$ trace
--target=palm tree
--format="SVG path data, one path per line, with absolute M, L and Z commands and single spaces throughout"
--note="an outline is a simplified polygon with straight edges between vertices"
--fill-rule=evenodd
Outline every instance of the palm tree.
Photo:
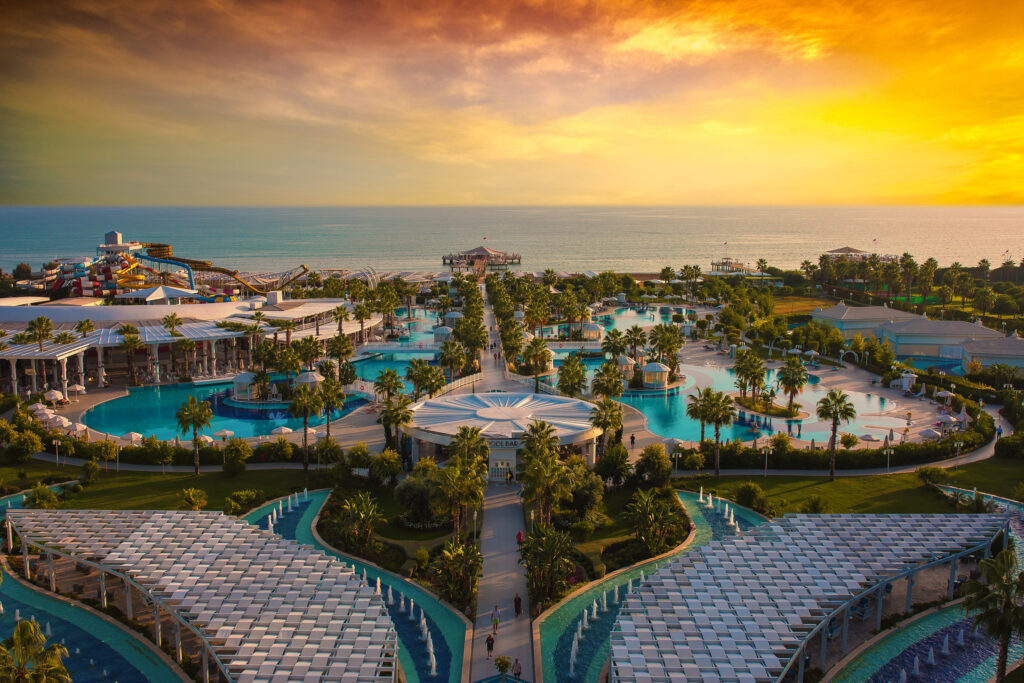
M 398 429 L 403 425 L 412 422 L 413 413 L 410 407 L 413 402 L 406 396 L 399 394 L 395 399 L 387 399 L 377 420 L 385 430 L 385 443 L 387 448 L 394 448 Z
M 179 505 L 180 509 L 192 511 L 199 511 L 206 507 L 208 503 L 208 498 L 206 492 L 197 488 L 184 488 L 179 493 Z
M 171 336 L 176 336 L 176 329 L 183 324 L 182 320 L 177 314 L 172 312 L 161 319 L 161 323 L 164 328 L 167 329 Z
M 349 312 L 346 306 L 340 305 L 332 310 L 332 315 L 337 324 L 337 331 L 338 335 L 343 335 L 343 322 L 348 320 L 349 316 Z
M 395 370 L 388 368 L 380 372 L 374 382 L 374 390 L 375 394 L 384 396 L 385 401 L 389 401 L 395 396 L 403 393 L 404 386 L 401 379 Z
M 818 417 L 823 420 L 830 420 L 832 424 L 831 429 L 831 435 L 829 444 L 830 450 L 830 458 L 829 473 L 830 481 L 834 481 L 835 477 L 837 432 L 840 420 L 847 423 L 856 417 L 856 409 L 849 399 L 848 395 L 838 390 L 832 390 L 818 402 L 816 412 Z
M 253 384 L 256 388 L 257 397 L 261 400 L 265 400 L 268 395 L 271 378 L 269 373 L 264 369 L 259 369 L 254 373 L 253 380 Z
M 621 331 L 614 328 L 605 333 L 601 346 L 602 352 L 614 360 L 620 355 L 624 354 L 627 347 L 625 340 Z
M 413 400 L 417 401 L 424 390 L 423 386 L 429 366 L 425 360 L 420 358 L 413 358 L 410 362 L 405 371 L 405 380 L 413 385 Z
M 145 345 L 137 335 L 130 334 L 123 337 L 123 341 L 119 344 L 119 348 L 125 353 L 129 369 L 130 377 L 130 381 L 132 385 L 138 384 L 136 375 L 135 356 L 138 351 L 144 349 Z
M 353 355 L 354 351 L 353 345 L 350 339 L 346 336 L 342 334 L 338 334 L 327 341 L 326 346 L 326 352 L 329 357 L 337 359 L 339 366 L 343 360 Z
M 633 526 L 635 538 L 648 549 L 650 553 L 654 555 L 662 553 L 668 549 L 668 537 L 673 527 L 671 510 L 656 494 L 653 488 L 648 490 L 637 490 L 625 510 L 625 517 Z
M 449 381 L 453 381 L 457 372 L 464 366 L 466 359 L 465 350 L 459 342 L 450 339 L 442 342 L 438 355 L 438 362 L 443 366 L 450 370 Z
M 632 352 L 632 356 L 635 361 L 637 354 L 637 349 L 643 347 L 647 342 L 647 336 L 643 329 L 637 325 L 633 325 L 625 332 L 624 339 L 627 346 L 631 348 Z
M 95 330 L 94 324 L 88 319 L 83 319 L 85 320 L 78 321 L 75 326 L 75 331 L 79 333 L 82 338 L 86 337 L 90 333 Z
M 592 394 L 607 397 L 616 398 L 622 395 L 624 391 L 624 377 L 615 362 L 610 360 L 604 362 L 595 373 L 591 385 Z
M 125 323 L 117 328 L 116 332 L 123 337 L 124 336 L 132 335 L 139 336 L 140 332 L 138 328 L 134 325 L 130 323 Z
M 620 404 L 606 396 L 594 405 L 590 412 L 590 421 L 593 426 L 603 431 L 601 439 L 601 452 L 603 453 L 607 445 L 610 434 L 622 428 L 623 422 L 623 414 Z
M 296 330 L 298 326 L 293 320 L 281 320 L 275 322 L 274 326 L 279 331 L 284 331 L 286 336 L 285 343 L 287 346 L 291 345 L 292 332 Z
M 438 366 L 428 366 L 424 372 L 424 376 L 422 382 L 422 389 L 428 396 L 433 397 L 435 394 L 443 389 L 446 383 L 443 371 Z
M 46 645 L 46 638 L 35 621 L 27 620 L 18 620 L 11 637 L 9 646 L 0 646 L 0 678 L 15 683 L 70 683 L 72 679 L 62 662 L 68 656 L 68 650 L 61 644 Z
M 49 341 L 52 335 L 54 327 L 52 321 L 48 318 L 44 316 L 39 316 L 29 322 L 27 330 L 31 340 L 38 343 L 39 351 L 42 351 L 44 342 Z
M 530 340 L 523 353 L 524 361 L 533 371 L 535 382 L 534 393 L 539 392 L 539 376 L 541 371 L 545 368 L 551 353 L 547 346 L 546 342 L 540 337 L 535 337 Z
M 372 317 L 372 313 L 370 309 L 366 304 L 361 302 L 361 303 L 355 305 L 353 312 L 353 318 L 360 323 L 360 343 L 365 345 L 365 321 Z
M 686 415 L 691 419 L 698 421 L 700 426 L 700 443 L 703 444 L 705 437 L 705 429 L 708 411 L 707 409 L 713 399 L 714 390 L 710 387 L 706 387 L 697 391 L 687 397 Z
M 571 397 L 576 397 L 580 395 L 586 387 L 587 381 L 586 370 L 578 355 L 574 353 L 569 355 L 562 363 L 559 370 L 557 383 L 557 387 L 559 391 Z
M 181 352 L 185 367 L 185 373 L 189 375 L 189 367 L 188 356 L 194 354 L 197 347 L 196 342 L 191 339 L 183 338 L 175 341 L 171 346 L 172 370 L 176 375 L 177 367 L 175 352 Z
M 565 589 L 574 566 L 570 556 L 574 545 L 568 533 L 556 529 L 545 523 L 538 523 L 519 548 L 520 562 L 525 568 L 531 597 L 536 597 L 541 608 L 547 600 L 556 600 Z
M 1005 681 L 1009 646 L 1012 635 L 1024 633 L 1024 608 L 1020 605 L 1024 597 L 1024 573 L 1018 572 L 1016 555 L 1014 549 L 1008 548 L 998 553 L 995 557 L 981 560 L 978 566 L 981 578 L 967 580 L 961 589 L 964 598 L 963 609 L 968 614 L 973 614 L 973 629 L 983 627 L 988 635 L 999 642 L 999 647 L 995 681 L 999 683 Z
M 274 361 L 275 365 L 278 370 L 286 373 L 286 380 L 290 386 L 292 382 L 291 372 L 298 372 L 301 368 L 301 360 L 298 355 L 291 346 L 285 346 L 276 353 Z
M 330 439 L 331 411 L 335 408 L 339 408 L 345 404 L 346 396 L 339 382 L 334 377 L 325 379 L 320 385 L 319 391 L 322 404 L 326 413 L 326 435 L 328 440 Z
M 58 345 L 62 345 L 74 343 L 77 339 L 72 333 L 68 332 L 60 332 L 53 336 L 52 341 Z
M 384 521 L 385 517 L 382 513 L 379 505 L 372 495 L 365 491 L 360 491 L 343 502 L 341 510 L 343 518 L 352 532 L 353 539 L 358 547 L 364 550 L 369 546 L 374 529 L 379 522 Z
M 296 341 L 291 347 L 308 370 L 312 370 L 315 363 L 323 354 L 323 347 L 319 339 L 313 336 L 309 336 Z
M 190 396 L 179 408 L 176 414 L 177 424 L 182 434 L 186 434 L 190 429 L 192 433 L 193 457 L 194 470 L 197 477 L 200 473 L 199 446 L 198 433 L 199 429 L 209 427 L 212 416 L 212 410 L 209 402 L 205 401 L 200 402 L 194 396 Z
M 800 393 L 809 381 L 809 374 L 806 368 L 798 358 L 792 357 L 788 357 L 782 368 L 778 371 L 776 383 L 788 397 L 788 409 L 792 414 L 794 398 L 796 394 Z
M 720 476 L 720 457 L 721 427 L 731 424 L 736 415 L 734 402 L 731 397 L 722 392 L 714 391 L 707 397 L 706 414 L 705 419 L 707 424 L 713 425 L 715 440 L 715 477 Z
M 309 418 L 320 414 L 324 408 L 323 400 L 318 391 L 307 385 L 298 386 L 293 392 L 289 408 L 290 414 L 294 417 L 301 417 L 303 421 L 303 470 L 308 473 L 309 460 L 308 437 L 308 428 Z
M 759 286 L 763 287 L 764 283 L 764 275 L 767 268 L 768 264 L 767 260 L 763 258 L 757 260 L 756 265 L 759 272 L 760 279 Z
M 567 468 L 559 461 L 557 448 L 559 441 L 553 426 L 543 421 L 536 421 L 528 427 L 523 440 L 523 471 L 520 477 L 523 485 L 522 493 L 523 501 L 537 503 L 540 523 L 546 524 L 550 522 L 550 515 L 556 503 L 570 495 L 572 487 L 572 478 Z

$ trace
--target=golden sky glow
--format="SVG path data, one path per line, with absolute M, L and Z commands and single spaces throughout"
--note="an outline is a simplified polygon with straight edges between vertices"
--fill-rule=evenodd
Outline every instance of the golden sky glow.
M 482 0 L 319 2 L 240 0 L 0 0 L 0 202 L 30 204 L 626 204 L 1024 203 L 1024 3 L 988 0 L 709 0 L 657 2 Z

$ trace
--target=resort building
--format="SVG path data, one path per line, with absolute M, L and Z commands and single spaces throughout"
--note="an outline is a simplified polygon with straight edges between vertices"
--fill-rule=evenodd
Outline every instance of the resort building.
M 448 446 L 460 427 L 479 427 L 490 448 L 488 471 L 490 480 L 503 481 L 508 471 L 515 472 L 519 461 L 518 456 L 524 434 L 535 421 L 545 421 L 553 426 L 561 447 L 580 452 L 591 466 L 596 460 L 596 441 L 603 431 L 592 426 L 590 420 L 591 404 L 585 401 L 555 395 L 495 392 L 491 393 L 451 395 L 424 400 L 412 406 L 413 419 L 410 424 L 402 426 L 402 431 L 412 439 L 413 462 L 423 455 L 435 455 L 440 448 Z
M 848 341 L 860 333 L 863 337 L 874 336 L 879 337 L 882 326 L 893 322 L 909 320 L 922 320 L 923 316 L 883 306 L 848 306 L 842 301 L 833 306 L 825 309 L 818 309 L 810 313 L 811 319 L 821 323 L 827 323 L 837 328 Z
M 816 667 L 826 660 L 829 648 L 847 650 L 851 618 L 871 619 L 878 630 L 891 585 L 897 582 L 906 586 L 905 603 L 897 611 L 911 611 L 919 573 L 929 571 L 943 580 L 945 597 L 952 600 L 962 561 L 969 555 L 989 555 L 991 546 L 1008 525 L 1005 515 L 917 515 L 790 515 L 689 552 L 668 563 L 625 600 L 611 635 L 610 682 L 664 683 L 680 681 L 782 681 L 789 674 L 802 682 L 808 655 Z
M 994 364 L 1003 364 L 1024 370 L 1024 340 L 1015 334 L 1007 337 L 979 339 L 963 343 L 962 369 L 966 371 L 969 364 L 973 361 L 980 363 L 983 367 L 989 367 Z
M 482 273 L 488 270 L 504 270 L 513 265 L 521 264 L 521 255 L 514 253 L 503 252 L 482 246 L 476 248 L 456 253 L 450 253 L 442 257 L 442 263 L 453 271 L 464 271 Z
M 355 683 L 383 683 L 396 680 L 398 672 L 397 634 L 382 597 L 346 564 L 314 549 L 219 512 L 8 509 L 7 514 L 8 548 L 15 533 L 20 540 L 28 579 L 35 569 L 49 575 L 51 591 L 58 589 L 56 563 L 72 564 L 79 569 L 77 581 L 84 584 L 83 575 L 98 578 L 100 604 L 105 609 L 112 591 L 132 620 L 136 593 L 141 594 L 154 616 L 154 642 L 171 643 L 178 662 L 182 660 L 183 635 L 198 643 L 199 652 L 189 653 L 200 662 L 200 680 L 210 681 L 212 668 L 216 677 L 241 683 L 284 680 L 297 681 L 351 681 Z M 174 632 L 162 633 L 163 616 L 171 616 Z
M 964 343 L 982 340 L 996 340 L 1005 337 L 1002 333 L 979 324 L 960 321 L 939 321 L 920 318 L 915 320 L 907 320 L 889 323 L 882 326 L 878 335 L 879 339 L 889 341 L 898 359 L 917 359 L 958 361 L 962 359 Z

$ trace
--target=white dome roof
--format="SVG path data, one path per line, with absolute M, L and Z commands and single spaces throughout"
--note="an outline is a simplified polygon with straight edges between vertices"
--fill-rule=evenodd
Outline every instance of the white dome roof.
M 669 367 L 659 362 L 650 362 L 643 367 L 643 372 L 669 372 Z

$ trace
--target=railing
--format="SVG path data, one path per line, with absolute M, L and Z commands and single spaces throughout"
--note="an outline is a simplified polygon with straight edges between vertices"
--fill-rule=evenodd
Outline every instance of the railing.
M 508 370 L 507 369 L 505 375 L 507 379 L 515 382 L 529 385 L 532 389 L 536 380 L 532 377 L 523 376 Z M 540 380 L 538 387 L 539 393 L 562 396 L 563 394 L 555 387 Z
M 483 379 L 483 373 L 478 372 L 478 373 L 457 379 L 445 385 L 439 392 L 435 393 L 435 397 L 444 395 L 460 388 L 474 384 Z
M 432 342 L 412 342 L 392 341 L 390 342 L 373 342 L 358 346 L 357 350 L 361 352 L 385 352 L 408 351 L 430 351 L 435 352 L 439 350 L 439 344 Z

